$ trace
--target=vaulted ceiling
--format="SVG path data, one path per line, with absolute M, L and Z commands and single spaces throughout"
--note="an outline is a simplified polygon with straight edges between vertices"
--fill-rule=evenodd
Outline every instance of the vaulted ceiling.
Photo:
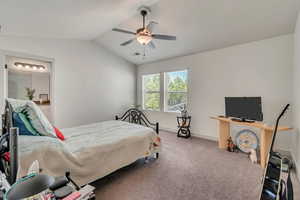
M 109 31 L 99 37 L 97 41 L 114 52 L 132 62 L 139 64 L 177 56 L 185 55 L 197 52 L 227 47 L 228 46 L 259 40 L 271 37 L 294 32 L 297 14 L 300 8 L 300 0 L 207 0 L 162 0 L 150 7 L 152 11 L 150 19 L 159 23 L 155 31 L 156 33 L 173 34 L 177 36 L 177 41 L 154 41 L 156 45 L 156 50 L 146 48 L 146 57 L 133 55 L 137 52 L 143 53 L 143 48 L 136 42 L 124 47 L 119 46 L 121 43 L 131 38 L 132 36 Z M 135 30 L 141 26 L 141 19 L 139 15 L 122 22 L 118 27 L 131 30 Z
M 198 52 L 226 47 L 232 45 L 263 39 L 294 32 L 297 13 L 300 9 L 300 0 L 294 0 L 196 0 L 87 0 L 53 0 L 49 1 L 31 0 L 2 0 L 0 4 L 0 23 L 2 27 L 1 35 L 7 35 L 27 37 L 58 38 L 69 39 L 92 40 L 110 50 L 116 54 L 134 63 L 139 64 Z M 141 27 L 141 18 L 137 10 L 142 5 L 150 6 L 152 12 L 148 19 L 160 23 L 154 28 L 155 33 L 177 35 L 177 41 L 165 41 L 155 40 L 156 49 L 145 48 L 146 57 L 142 56 L 144 48 L 136 42 L 124 47 L 120 46 L 121 43 L 132 38 L 133 36 L 110 31 L 115 27 L 122 28 L 134 31 Z M 135 56 L 136 52 L 140 53 L 140 56 Z
M 142 5 L 151 5 L 157 1 L 151 0 L 0 0 L 0 23 L 2 27 L 1 35 L 25 36 L 32 37 L 53 38 L 74 39 L 91 40 L 96 38 L 113 27 L 128 19 L 136 14 L 136 10 Z

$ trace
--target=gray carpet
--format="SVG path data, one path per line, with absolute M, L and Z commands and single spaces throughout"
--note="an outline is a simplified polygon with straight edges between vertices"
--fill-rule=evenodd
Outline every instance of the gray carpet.
M 163 147 L 159 160 L 150 160 L 146 165 L 142 159 L 108 176 L 93 183 L 96 188 L 96 195 L 97 199 L 106 200 L 251 200 L 258 199 L 260 188 L 260 183 L 262 171 L 259 165 L 252 164 L 246 155 L 241 153 L 231 153 L 218 149 L 216 142 L 195 138 L 186 139 L 178 138 L 173 133 L 161 132 Z

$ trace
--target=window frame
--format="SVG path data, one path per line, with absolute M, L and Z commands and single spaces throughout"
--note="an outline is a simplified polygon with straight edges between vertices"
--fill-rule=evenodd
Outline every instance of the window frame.
M 142 110 L 147 111 L 159 112 L 170 113 L 180 113 L 180 111 L 171 111 L 167 110 L 167 100 L 168 90 L 167 85 L 166 74 L 171 72 L 186 71 L 187 75 L 187 91 L 185 92 L 181 92 L 177 91 L 175 92 L 182 93 L 186 93 L 187 102 L 186 105 L 188 106 L 186 106 L 188 109 L 190 102 L 190 81 L 191 81 L 189 76 L 190 72 L 190 69 L 188 68 L 181 68 L 172 70 L 157 72 L 141 74 L 141 82 L 142 92 L 141 96 Z M 159 74 L 160 76 L 160 91 L 158 91 L 156 92 L 160 94 L 160 101 L 159 105 L 160 105 L 158 110 L 146 109 L 145 110 L 144 103 L 144 96 L 145 92 L 144 83 L 144 76 L 151 75 L 156 75 L 154 74 Z
M 164 82 L 164 97 L 163 104 L 164 104 L 163 108 L 163 112 L 168 113 L 180 113 L 180 111 L 179 110 L 175 111 L 168 110 L 168 94 L 171 93 L 186 93 L 187 102 L 186 103 L 186 107 L 188 107 L 189 97 L 189 70 L 186 68 L 182 69 L 178 69 L 178 70 L 167 71 L 163 72 Z M 187 79 L 187 91 L 168 91 L 168 85 L 167 81 L 166 76 L 167 73 L 178 72 L 184 72 L 182 71 L 186 71 Z
M 162 91 L 161 84 L 161 73 L 153 73 L 149 74 L 146 74 L 142 75 L 142 109 L 147 111 L 161 111 L 162 107 L 161 106 L 161 89 Z M 152 75 L 159 75 L 159 79 L 160 83 L 159 84 L 159 90 L 157 91 L 146 91 L 144 83 L 144 77 L 146 76 L 150 76 Z M 155 109 L 146 109 L 145 106 L 145 96 L 146 92 L 148 95 L 149 93 L 152 94 L 158 93 L 160 97 L 159 100 L 159 108 L 157 110 Z

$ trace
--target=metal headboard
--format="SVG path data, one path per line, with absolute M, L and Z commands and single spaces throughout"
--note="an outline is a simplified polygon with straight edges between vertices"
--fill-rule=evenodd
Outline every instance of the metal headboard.
M 156 132 L 158 135 L 159 133 L 159 123 L 151 123 L 148 119 L 143 112 L 135 108 L 131 108 L 124 113 L 122 117 L 115 116 L 115 119 L 118 120 L 126 121 L 130 123 L 133 123 L 142 125 L 153 128 Z

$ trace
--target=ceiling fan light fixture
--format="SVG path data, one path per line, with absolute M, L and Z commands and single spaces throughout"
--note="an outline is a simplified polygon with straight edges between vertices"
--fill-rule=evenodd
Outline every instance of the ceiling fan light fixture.
M 147 45 L 150 41 L 151 43 L 152 37 L 151 35 L 150 35 L 139 35 L 137 36 L 137 40 L 140 44 L 145 45 Z

